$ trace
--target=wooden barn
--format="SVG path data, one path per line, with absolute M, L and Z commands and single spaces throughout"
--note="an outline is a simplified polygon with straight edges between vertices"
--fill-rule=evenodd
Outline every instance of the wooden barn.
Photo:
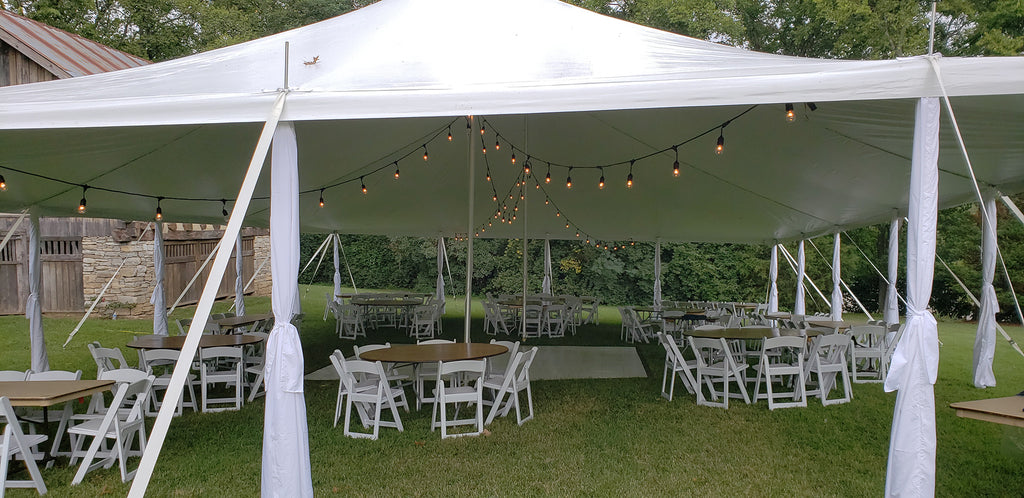
M 109 315 L 144 316 L 153 314 L 150 299 L 154 284 L 153 261 L 153 223 L 73 217 L 75 218 L 40 218 L 42 284 L 40 297 L 43 312 L 82 312 L 94 301 L 109 280 L 111 285 L 95 311 Z M 39 82 L 81 76 L 150 64 L 146 60 L 4 10 L 0 10 L 0 86 Z M 218 242 L 223 232 L 222 226 L 168 223 L 163 225 L 165 262 L 165 300 L 171 306 L 181 295 L 183 304 L 197 302 L 205 276 L 201 276 L 187 294 L 182 292 Z M 28 291 L 28 222 L 26 218 L 0 252 L 0 314 L 24 314 Z M 269 254 L 269 237 L 266 229 L 243 229 L 243 277 L 247 281 Z M 269 263 L 247 290 L 261 296 L 270 294 Z M 234 296 L 235 264 L 232 260 L 221 287 L 220 297 Z M 0 214 L 0 241 L 5 237 L 19 218 L 19 214 Z

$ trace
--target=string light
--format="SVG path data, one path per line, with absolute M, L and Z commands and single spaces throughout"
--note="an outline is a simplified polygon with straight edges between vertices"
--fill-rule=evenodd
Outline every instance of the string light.
M 720 136 L 718 137 L 715 152 L 716 150 L 716 154 L 721 155 L 724 150 L 724 142 L 725 144 L 724 135 L 724 130 L 725 124 L 720 129 Z
M 490 173 L 488 172 L 486 176 L 486 181 L 491 182 L 492 180 Z
M 531 171 L 531 167 L 529 155 L 528 158 L 524 166 L 524 174 L 525 176 L 529 176 Z M 513 156 L 514 158 L 514 153 Z
M 498 135 L 497 134 L 494 148 L 497 152 L 497 150 L 500 150 L 500 145 L 499 138 L 500 140 L 500 135 Z
M 627 188 L 631 188 L 633 185 L 633 172 L 632 174 L 633 166 L 636 160 L 631 160 L 630 162 L 630 166 L 629 173 L 627 177 L 627 180 L 626 184 Z
M 319 206 L 320 208 L 324 208 L 325 207 L 325 203 L 323 195 L 324 193 L 324 189 L 321 189 L 320 191 Z
M 486 144 L 483 144 L 482 149 L 482 153 L 485 154 L 487 153 L 487 149 Z
M 511 163 L 514 164 L 515 164 L 516 160 L 516 157 L 514 151 L 513 151 L 511 155 Z
M 677 146 L 673 146 L 672 148 L 675 155 L 675 160 L 673 164 L 673 176 L 678 177 L 680 173 L 680 166 L 678 158 L 678 150 Z
M 426 161 L 429 159 L 427 148 L 425 143 L 423 146 L 423 160 Z
M 571 189 L 572 185 L 571 172 L 573 168 L 571 166 L 567 174 L 566 185 L 567 189 Z
M 399 167 L 397 161 L 394 164 L 395 168 L 394 177 L 396 180 L 399 179 L 400 175 L 400 172 Z
M 0 191 L 6 191 L 7 189 L 7 185 L 3 175 L 0 175 Z
M 452 142 L 453 141 L 453 137 L 451 129 L 451 127 L 449 124 L 448 129 L 448 133 L 447 138 L 449 142 Z M 468 123 L 467 121 L 467 125 L 468 127 Z
M 549 183 L 551 182 L 550 167 L 550 163 L 548 163 L 548 167 L 547 172 L 545 178 L 545 183 Z
M 162 197 L 158 197 L 156 210 L 155 213 L 155 220 L 157 221 L 161 221 L 163 217 L 162 212 L 161 205 L 160 205 L 163 198 Z
M 603 189 L 605 185 L 605 179 L 603 170 L 603 166 L 601 169 L 600 167 L 601 173 L 601 177 L 600 177 L 598 185 L 599 189 Z
M 83 192 L 78 209 L 78 214 L 84 214 L 86 211 L 86 191 L 89 187 L 87 185 L 83 185 Z
M 486 126 L 484 122 L 482 121 L 481 120 L 480 134 L 483 135 L 485 134 L 486 130 Z
M 364 179 L 361 175 L 360 179 L 361 185 L 361 190 L 363 194 L 366 194 L 367 192 L 367 186 L 366 188 L 364 181 Z
M 790 102 L 785 105 L 785 117 L 787 122 L 793 122 L 795 118 L 794 107 Z
M 570 224 L 568 223 L 566 223 L 565 228 L 568 229 L 570 228 Z
M 496 194 L 494 194 L 492 200 L 495 202 L 497 202 L 498 198 Z
M 222 205 L 222 214 L 225 218 L 229 216 L 229 214 L 226 208 L 226 199 L 221 199 Z M 321 208 L 322 206 L 322 193 L 321 195 Z
M 817 107 L 815 103 L 811 102 L 809 102 L 805 104 L 808 109 L 813 112 L 814 111 L 816 111 Z

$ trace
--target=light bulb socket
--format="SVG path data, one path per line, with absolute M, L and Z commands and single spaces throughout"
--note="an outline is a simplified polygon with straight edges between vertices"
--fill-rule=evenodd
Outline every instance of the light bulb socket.
M 7 189 L 7 185 L 3 175 L 0 175 L 0 191 L 6 191 Z
M 720 135 L 717 140 L 716 147 L 716 154 L 721 154 L 724 150 L 724 136 L 721 132 Z

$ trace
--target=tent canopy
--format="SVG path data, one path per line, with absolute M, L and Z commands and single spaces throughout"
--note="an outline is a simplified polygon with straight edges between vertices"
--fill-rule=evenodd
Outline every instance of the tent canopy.
M 475 224 L 485 237 L 522 237 L 521 219 L 511 226 L 492 218 L 502 204 L 511 210 L 520 196 L 515 184 L 529 155 L 533 176 L 527 181 L 531 237 L 637 240 L 753 242 L 794 239 L 891 219 L 893 208 L 906 211 L 915 98 L 942 94 L 927 57 L 879 61 L 835 61 L 762 54 L 641 27 L 552 0 L 386 0 L 334 19 L 254 41 L 159 64 L 91 76 L 0 89 L 0 169 L 10 188 L 0 195 L 0 211 L 34 206 L 39 214 L 61 216 L 73 213 L 87 183 L 88 215 L 139 219 L 152 216 L 159 196 L 166 221 L 221 222 L 221 200 L 235 198 L 260 129 L 287 74 L 289 92 L 282 120 L 297 122 L 301 221 L 305 231 L 437 236 L 467 233 L 467 114 L 488 128 L 476 148 Z M 1010 194 L 1024 189 L 1024 58 L 941 58 L 937 59 L 980 181 Z M 939 206 L 951 206 L 974 199 L 950 126 L 943 126 Z M 264 226 L 269 220 L 269 177 L 264 175 L 245 223 Z M 784 104 L 795 103 L 796 121 L 784 120 Z M 724 154 L 713 152 L 720 133 L 725 140 Z M 680 176 L 671 175 L 677 144 Z M 634 186 L 626 189 L 631 159 Z M 25 175 L 19 170 L 71 183 Z M 325 207 L 317 206 L 322 187 Z M 146 195 L 105 192 L 102 188 Z M 596 187 L 603 174 L 608 186 Z

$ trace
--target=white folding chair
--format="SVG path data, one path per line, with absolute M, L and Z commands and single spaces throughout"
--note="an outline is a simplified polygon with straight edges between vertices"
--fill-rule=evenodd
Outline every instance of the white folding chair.
M 206 347 L 200 350 L 201 368 L 200 374 L 202 405 L 202 412 L 209 412 L 241 409 L 243 399 L 244 377 L 243 373 L 244 369 L 243 352 L 241 347 Z M 234 396 L 212 397 L 209 389 L 218 384 L 222 384 L 229 389 L 233 386 Z M 227 405 L 229 406 L 210 407 L 210 404 Z
M 524 337 L 539 337 L 544 329 L 544 315 L 543 306 L 534 304 L 527 304 L 524 308 L 522 319 L 525 324 L 524 331 Z
M 47 435 L 28 435 L 24 434 L 8 398 L 0 395 L 0 417 L 5 423 L 0 444 L 0 489 L 0 497 L 4 496 L 4 490 L 8 488 L 35 488 L 40 495 L 46 494 L 47 490 L 36 462 L 37 458 L 42 455 L 32 451 L 32 448 L 46 441 Z M 19 457 L 23 460 L 27 468 L 30 479 L 24 480 L 8 480 L 8 469 L 10 462 Z
M 405 407 L 406 411 L 409 412 L 409 405 L 404 390 L 404 386 L 414 384 L 409 375 L 398 371 L 393 365 L 389 363 L 383 366 L 387 380 L 392 387 L 401 389 L 400 398 L 398 405 Z M 369 351 L 381 349 L 390 348 L 391 344 L 389 342 L 384 344 L 371 344 L 360 346 L 355 344 L 353 347 L 356 359 L 363 359 L 361 355 Z M 414 370 L 409 373 L 415 374 Z
M 853 383 L 883 382 L 887 371 L 887 362 L 883 361 L 886 355 L 888 345 L 885 340 L 887 329 L 882 325 L 858 325 L 851 328 L 849 334 L 851 338 L 851 345 L 849 352 Z
M 792 407 L 806 407 L 806 401 L 803 357 L 806 347 L 806 339 L 798 336 L 767 337 L 763 341 L 757 369 L 757 379 L 755 385 L 754 400 L 767 399 L 769 409 Z M 791 392 L 777 391 L 790 380 L 793 387 Z M 790 397 L 792 402 L 778 402 L 776 398 Z M 783 377 L 778 384 L 773 382 L 773 377 Z M 766 393 L 760 392 L 763 379 Z
M 658 332 L 657 336 L 659 341 L 665 350 L 666 354 L 665 364 L 663 372 L 662 391 L 661 395 L 670 401 L 673 400 L 675 380 L 677 375 L 683 381 L 683 385 L 690 394 L 695 394 L 696 379 L 694 376 L 694 370 L 696 367 L 696 360 L 686 361 L 673 338 L 667 334 Z M 670 376 L 671 378 L 669 389 L 666 393 L 666 385 Z M 713 387 L 709 385 L 709 388 L 713 389 Z
M 504 315 L 497 304 L 485 300 L 483 303 L 485 315 L 484 332 L 491 335 L 495 335 L 500 332 L 506 335 L 512 335 L 509 328 Z
M 119 348 L 103 348 L 98 341 L 86 344 L 89 350 L 97 367 L 97 376 L 108 370 L 128 368 L 132 368 L 127 362 Z
M 264 338 L 260 342 L 247 346 L 244 371 L 245 381 L 251 391 L 247 401 L 252 402 L 257 395 L 265 394 L 264 376 L 266 349 L 267 342 L 269 341 L 269 333 L 256 331 L 248 333 Z M 250 382 L 249 378 L 250 376 L 254 376 Z M 264 387 L 261 392 L 260 387 Z
M 146 441 L 146 432 L 144 410 L 154 377 L 150 375 L 144 379 L 128 384 L 119 385 L 110 406 L 102 417 L 93 419 L 71 427 L 68 431 L 73 440 L 73 449 L 70 463 L 74 465 L 76 459 L 82 456 L 83 460 L 72 482 L 73 485 L 81 483 L 87 473 L 100 467 L 109 468 L 116 458 L 119 465 L 122 482 L 126 482 L 134 477 L 136 470 L 128 470 L 127 461 L 131 453 L 140 455 L 145 451 Z M 101 461 L 93 463 L 107 440 L 112 440 L 114 446 Z M 88 450 L 83 452 L 82 448 L 86 437 L 93 438 Z M 132 447 L 136 437 L 138 441 L 138 449 L 133 452 Z
M 449 362 L 438 362 L 435 395 L 436 399 L 432 411 L 431 431 L 440 426 L 442 439 L 470 435 L 478 435 L 482 433 L 484 424 L 483 413 L 483 376 L 486 369 L 486 360 L 462 360 Z M 458 403 L 464 403 L 475 406 L 475 417 L 458 419 Z M 448 429 L 459 425 L 476 425 L 476 430 L 472 432 L 449 434 Z M 454 405 L 455 409 L 451 420 L 448 419 L 448 405 Z
M 152 386 L 153 391 L 149 397 L 149 405 L 146 410 L 146 415 L 155 416 L 164 400 L 156 397 L 156 391 L 166 391 L 169 386 L 174 367 L 180 355 L 180 351 L 171 349 L 151 349 L 149 350 L 139 350 L 140 364 L 146 372 L 152 374 L 155 379 Z M 176 416 L 182 414 L 184 405 L 195 411 L 199 409 L 195 394 L 194 385 L 196 378 L 195 374 L 189 373 L 182 394 L 177 401 Z M 186 390 L 189 394 L 189 399 L 187 403 L 183 400 Z
M 504 346 L 509 350 L 507 352 L 488 358 L 488 369 L 487 376 L 503 373 L 509 363 L 515 356 L 519 349 L 520 345 L 520 341 L 510 341 L 493 339 L 488 343 Z
M 50 452 L 50 456 L 67 455 L 71 453 L 59 451 L 61 442 L 73 415 L 73 403 L 69 401 L 64 403 L 64 407 L 61 413 L 59 423 L 52 443 Z M 73 371 L 50 370 L 45 372 L 37 372 L 29 371 L 26 380 L 33 381 L 58 381 L 79 380 L 82 374 L 81 370 Z M 21 414 L 20 419 L 31 424 L 29 432 L 34 433 L 37 426 L 44 426 L 49 416 L 40 410 Z
M 24 381 L 32 370 L 24 371 L 4 370 L 0 372 L 0 381 Z
M 489 402 L 485 399 L 484 404 L 491 404 L 492 407 L 488 414 L 485 425 L 491 424 L 496 415 L 506 416 L 512 407 L 516 408 L 517 422 L 520 425 L 533 418 L 532 392 L 529 375 L 529 370 L 538 350 L 536 346 L 527 351 L 519 351 L 510 363 L 503 375 L 487 377 L 484 382 L 484 388 L 493 391 L 493 399 Z M 528 414 L 524 419 L 522 415 L 520 406 L 519 395 L 521 391 L 526 391 Z M 506 393 L 509 397 L 508 401 L 503 403 Z
M 417 410 L 421 409 L 422 405 L 426 403 L 434 403 L 434 396 L 430 394 L 432 390 L 428 391 L 425 387 L 426 382 L 431 382 L 435 380 L 437 375 L 436 363 L 419 363 L 415 365 L 414 378 L 414 390 L 416 393 L 416 402 Z M 416 344 L 439 344 L 454 343 L 454 340 L 434 339 L 422 340 Z
M 748 365 L 739 366 L 731 354 L 725 339 L 702 338 L 701 337 L 687 337 L 696 359 L 696 374 L 694 387 L 697 395 L 697 405 L 728 408 L 729 398 L 734 397 L 742 398 L 749 405 L 750 400 L 743 380 L 744 376 L 742 370 L 747 369 Z M 711 402 L 706 399 L 701 385 L 707 378 L 709 382 Z M 739 393 L 730 394 L 729 386 L 733 381 L 737 384 Z M 716 391 L 712 386 L 715 381 L 720 381 L 722 385 L 721 391 Z M 716 402 L 719 396 L 724 399 L 720 402 Z
M 543 332 L 550 337 L 564 337 L 566 323 L 569 318 L 566 305 L 550 305 L 545 307 L 543 315 L 544 321 L 543 328 Z
M 807 362 L 805 375 L 807 383 L 811 384 L 814 380 L 814 389 L 806 389 L 806 395 L 819 395 L 823 405 L 828 405 L 849 402 L 852 398 L 852 391 L 846 355 L 850 344 L 850 337 L 843 334 L 831 334 L 820 336 L 816 338 Z M 830 399 L 828 395 L 836 385 L 836 377 L 840 373 L 843 384 L 843 397 Z M 817 378 L 812 380 L 812 375 Z
M 580 296 L 582 306 L 581 310 L 583 314 L 582 323 L 597 324 L 599 323 L 599 305 L 600 299 L 592 296 Z
M 344 434 L 348 437 L 377 439 L 380 427 L 396 427 L 401 433 L 404 429 L 396 405 L 400 390 L 390 387 L 383 368 L 380 362 L 371 362 L 364 360 L 347 360 L 337 365 L 341 367 L 340 373 L 347 397 L 344 428 Z M 358 413 L 364 427 L 372 426 L 372 433 L 355 432 L 351 430 L 351 413 L 353 404 L 357 406 Z M 381 411 L 386 402 L 392 415 L 393 421 L 381 421 Z
M 336 331 L 340 339 L 347 339 L 354 340 L 361 336 L 365 337 L 366 335 L 363 319 L 362 309 L 359 306 L 350 304 L 343 304 L 332 301 L 328 305 L 334 314 L 336 321 Z
M 431 305 L 421 305 L 414 307 L 409 332 L 410 337 L 418 339 L 428 339 L 435 337 L 435 330 L 437 306 Z
M 341 351 L 336 349 L 329 357 L 334 368 L 339 377 L 339 386 L 337 394 L 335 414 L 334 417 L 334 427 L 337 427 L 337 423 L 341 416 L 342 406 L 343 400 L 347 393 L 345 380 L 346 372 L 343 367 L 347 361 Z M 357 390 L 371 386 L 376 386 L 375 382 L 357 382 L 355 386 Z M 366 420 L 367 418 L 361 404 L 356 405 L 361 420 Z

